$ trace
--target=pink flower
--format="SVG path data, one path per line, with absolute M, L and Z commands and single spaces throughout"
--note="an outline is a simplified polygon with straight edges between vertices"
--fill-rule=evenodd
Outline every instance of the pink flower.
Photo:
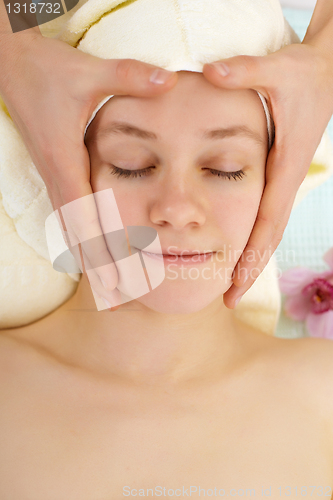
M 327 338 L 333 340 L 333 247 L 324 254 L 323 259 L 328 265 L 330 269 L 321 273 L 317 273 L 306 268 L 300 267 L 288 270 L 283 273 L 279 281 L 281 292 L 287 295 L 285 303 L 285 311 L 288 316 L 296 320 L 306 322 L 306 326 L 310 336 Z

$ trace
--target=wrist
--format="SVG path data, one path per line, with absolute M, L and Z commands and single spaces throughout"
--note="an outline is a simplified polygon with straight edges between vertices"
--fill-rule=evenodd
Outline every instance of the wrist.
M 314 33 L 307 33 L 302 42 L 302 43 L 310 48 L 314 56 L 312 59 L 313 73 L 318 85 L 318 89 L 327 97 L 327 109 L 330 110 L 332 116 L 333 111 L 333 19 L 329 19 L 326 24 L 318 31 Z

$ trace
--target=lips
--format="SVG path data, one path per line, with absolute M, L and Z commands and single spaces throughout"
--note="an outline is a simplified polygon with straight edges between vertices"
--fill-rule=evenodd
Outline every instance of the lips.
M 167 252 L 163 251 L 162 254 L 165 256 L 186 256 L 191 257 L 201 255 L 205 255 L 210 254 L 213 252 L 211 251 L 203 252 L 195 251 L 185 252 L 187 251 L 173 252 Z
M 201 263 L 205 262 L 215 254 L 215 252 L 203 252 L 201 253 L 193 251 L 189 252 L 190 251 L 183 251 L 178 250 L 173 253 L 169 253 L 164 250 L 165 253 L 159 253 L 149 252 L 142 250 L 143 254 L 151 258 L 161 260 L 162 258 L 165 264 L 170 264 L 178 266 L 185 265 L 197 265 Z

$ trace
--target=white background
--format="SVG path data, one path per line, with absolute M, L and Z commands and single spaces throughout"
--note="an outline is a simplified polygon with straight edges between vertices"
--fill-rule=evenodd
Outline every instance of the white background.
M 316 1 L 317 0 L 280 0 L 280 2 L 283 7 L 298 8 L 308 9 L 312 9 L 315 7 Z

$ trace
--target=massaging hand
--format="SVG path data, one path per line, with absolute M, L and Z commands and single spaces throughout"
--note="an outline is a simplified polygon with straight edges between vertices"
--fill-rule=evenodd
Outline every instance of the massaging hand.
M 275 141 L 268 157 L 266 169 L 266 183 L 256 221 L 246 247 L 236 266 L 233 284 L 224 295 L 224 304 L 231 309 L 238 303 L 238 299 L 249 289 L 266 265 L 282 238 L 292 207 L 298 189 L 306 175 L 313 157 L 333 112 L 333 58 L 331 50 L 320 48 L 319 39 L 313 38 L 306 43 L 289 45 L 274 53 L 263 57 L 238 56 L 223 61 L 230 71 L 225 76 L 218 71 L 219 66 L 204 65 L 204 76 L 216 86 L 231 89 L 242 89 L 251 88 L 259 91 L 268 99 L 276 129 Z M 250 277 L 244 282 L 245 269 Z M 257 258 L 253 262 L 253 254 Z
M 124 94 L 138 96 L 156 95 L 172 88 L 177 80 L 177 74 L 158 69 L 154 66 L 132 60 L 105 60 L 84 53 L 59 40 L 46 38 L 36 34 L 16 47 L 6 56 L 1 52 L 1 67 L 6 70 L 0 72 L 0 92 L 6 104 L 11 117 L 18 128 L 33 160 L 46 185 L 54 210 L 74 200 L 92 193 L 90 182 L 90 166 L 89 155 L 83 141 L 85 127 L 94 109 L 101 100 L 108 95 Z M 108 272 L 99 271 L 95 277 L 93 286 L 97 293 L 112 303 L 112 291 L 118 284 L 118 275 L 103 238 L 99 238 L 99 249 L 93 248 L 94 255 L 85 255 L 85 262 L 93 262 L 96 251 L 100 259 L 111 264 Z M 72 221 L 72 228 L 66 228 L 76 235 L 78 240 L 82 241 L 102 233 L 95 204 L 90 203 L 81 215 Z M 78 262 L 81 271 L 83 266 Z

